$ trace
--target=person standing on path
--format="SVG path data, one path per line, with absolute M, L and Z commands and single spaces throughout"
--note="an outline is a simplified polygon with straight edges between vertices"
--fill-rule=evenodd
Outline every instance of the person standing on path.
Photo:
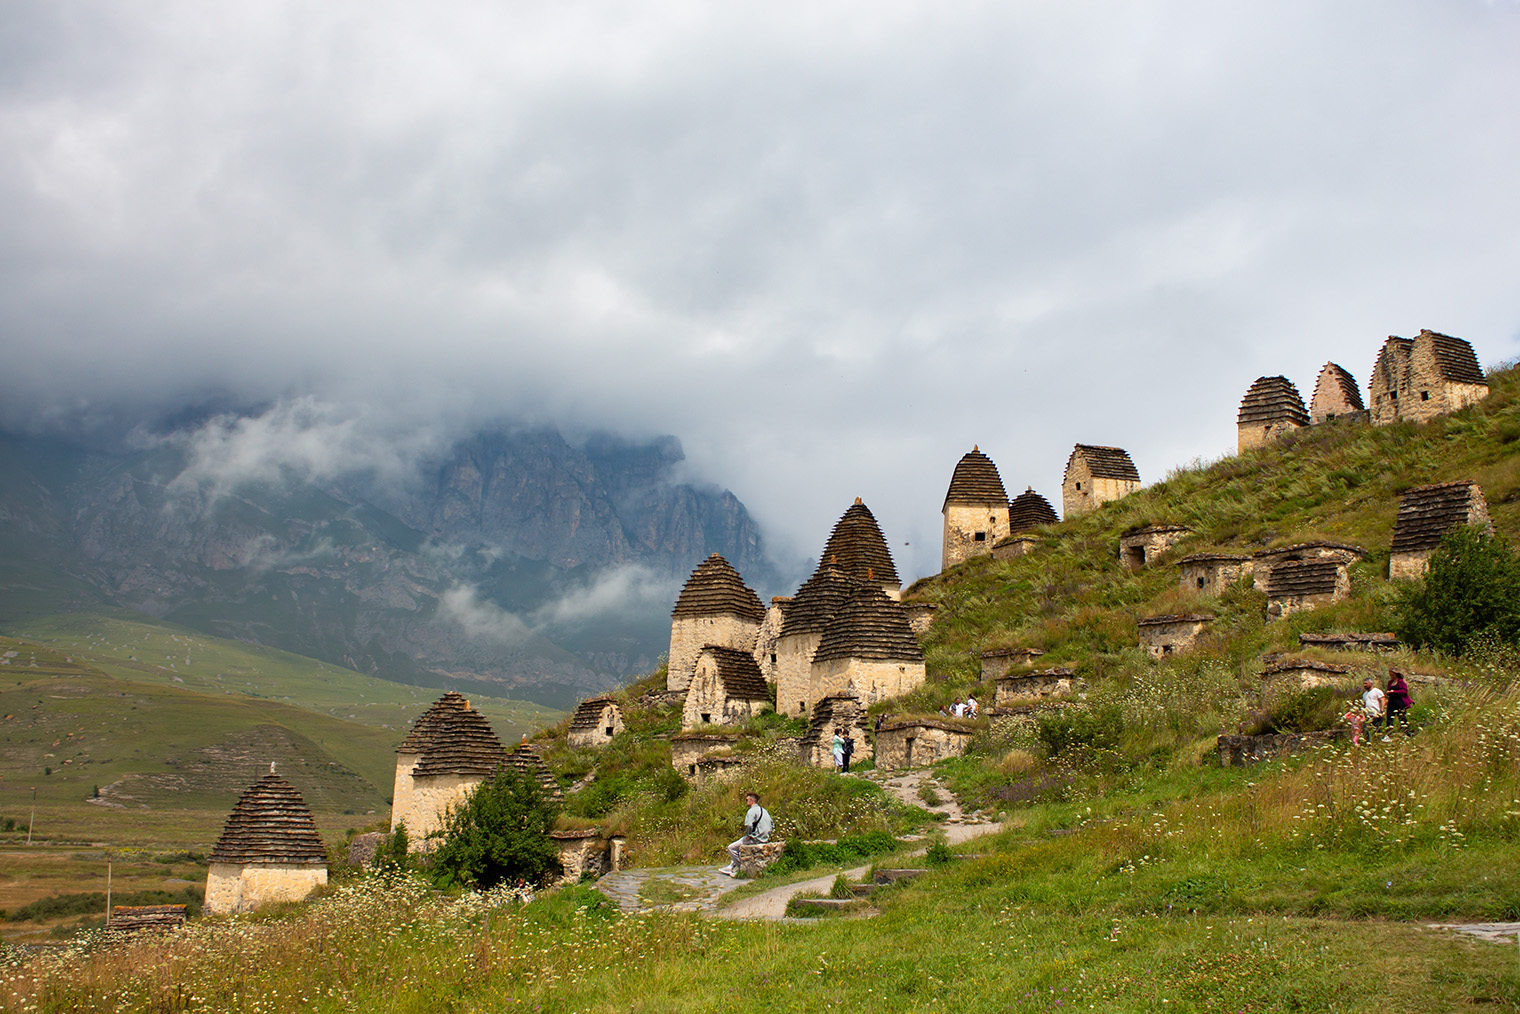
M 834 768 L 837 774 L 843 769 L 844 761 L 844 743 L 842 738 L 840 729 L 835 727 L 832 743 L 832 751 L 834 762 Z
M 843 736 L 842 773 L 849 773 L 850 762 L 854 751 L 854 740 L 847 729 Z
M 1377 728 L 1383 724 L 1385 711 L 1385 693 L 1375 685 L 1371 677 L 1364 679 L 1362 699 L 1365 712 L 1370 722 L 1370 728 Z M 1369 740 L 1373 734 L 1369 731 Z
M 727 850 L 731 858 L 730 865 L 717 871 L 721 874 L 733 877 L 738 875 L 741 846 L 768 842 L 773 829 L 773 822 L 771 816 L 765 808 L 760 805 L 758 793 L 748 792 L 745 797 L 748 807 L 744 819 L 744 835 L 738 840 L 730 844 Z
M 1411 702 L 1411 697 L 1408 685 L 1402 673 L 1396 670 L 1390 669 L 1386 688 L 1386 716 L 1385 725 L 1390 731 L 1396 718 L 1400 723 L 1406 735 L 1411 734 L 1407 715 Z

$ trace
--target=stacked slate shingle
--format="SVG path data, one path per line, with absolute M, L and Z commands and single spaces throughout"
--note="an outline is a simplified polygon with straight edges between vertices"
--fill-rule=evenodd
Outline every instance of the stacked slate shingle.
M 615 697 L 610 694 L 604 694 L 584 700 L 580 703 L 572 717 L 569 727 L 570 731 L 596 729 L 601 727 L 600 719 L 607 705 L 616 703 Z
M 1136 468 L 1127 452 L 1122 448 L 1092 445 L 1076 444 L 1066 471 L 1071 472 L 1072 460 L 1080 455 L 1085 462 L 1089 472 L 1095 478 L 1104 478 L 1139 482 L 1140 478 Z
M 1252 385 L 1241 402 L 1236 425 L 1263 427 L 1283 423 L 1299 426 L 1309 426 L 1309 416 L 1298 391 L 1291 381 L 1282 376 L 1259 377 Z
M 1391 550 L 1395 554 L 1425 551 L 1436 548 L 1447 531 L 1469 524 L 1479 524 L 1491 530 L 1486 503 L 1480 488 L 1472 479 L 1418 487 L 1405 492 L 1400 500 Z
M 674 618 L 730 615 L 759 624 L 764 621 L 765 609 L 757 595 L 745 585 L 741 576 L 720 554 L 713 553 L 694 570 L 679 595 L 672 614 Z
M 1440 378 L 1449 382 L 1471 384 L 1487 384 L 1486 379 L 1471 345 L 1463 339 L 1422 329 L 1418 338 L 1410 342 L 1411 350 L 1415 341 L 1428 340 L 1431 344 L 1434 358 Z
M 448 691 L 421 716 L 395 751 L 399 754 L 416 754 L 420 757 L 412 772 L 412 778 L 447 775 L 491 775 L 506 759 L 506 750 L 483 715 L 470 707 L 468 700 L 456 691 Z
M 210 862 L 234 865 L 326 865 L 327 852 L 318 832 L 311 812 L 296 789 L 272 771 L 259 779 L 242 794 L 229 817 L 210 857 Z
M 975 448 L 963 456 L 955 468 L 942 508 L 951 505 L 971 505 L 994 504 L 1000 506 L 1007 503 L 1006 493 L 995 465 L 990 458 Z
M 924 658 L 918 640 L 913 634 L 902 606 L 876 587 L 861 587 L 843 602 L 824 631 L 813 659 L 815 663 L 836 659 L 866 659 L 920 662 Z
M 1336 593 L 1339 573 L 1344 568 L 1344 564 L 1331 560 L 1301 560 L 1283 562 L 1273 567 L 1268 578 L 1266 592 L 1268 600 L 1331 594 Z
M 770 699 L 768 686 L 753 655 L 747 652 L 716 646 L 706 646 L 703 653 L 710 653 L 715 662 L 724 697 L 730 699 L 761 701 Z
M 507 758 L 508 763 L 514 768 L 538 782 L 546 795 L 555 799 L 561 799 L 563 795 L 562 791 L 547 765 L 531 744 L 523 741 Z
M 822 560 L 837 566 L 853 579 L 881 586 L 899 586 L 900 580 L 885 540 L 873 515 L 858 497 L 834 527 L 823 551 Z
M 833 563 L 827 561 L 799 589 L 785 613 L 780 637 L 785 638 L 798 634 L 823 633 L 835 613 L 846 599 L 862 586 Z
M 163 905 L 133 906 L 114 906 L 111 911 L 108 928 L 109 938 L 114 941 L 124 937 L 144 933 L 157 933 L 168 932 L 185 924 L 187 916 L 187 907 L 184 903 Z
M 1311 401 L 1310 416 L 1317 423 L 1366 410 L 1355 378 L 1345 369 L 1332 362 L 1326 364 L 1319 375 Z
M 1010 526 L 1010 533 L 1015 534 L 1031 530 L 1043 525 L 1057 523 L 1059 519 L 1051 504 L 1042 496 L 1029 487 L 1025 493 L 1012 500 L 1009 506 Z

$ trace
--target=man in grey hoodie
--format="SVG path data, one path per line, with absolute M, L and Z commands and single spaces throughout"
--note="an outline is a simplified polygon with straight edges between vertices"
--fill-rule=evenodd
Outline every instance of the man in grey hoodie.
M 773 822 L 771 816 L 765 808 L 760 805 L 758 793 L 750 792 L 745 796 L 748 807 L 744 820 L 745 834 L 727 847 L 732 861 L 727 867 L 718 869 L 719 873 L 733 877 L 738 874 L 741 845 L 767 843 L 773 829 Z

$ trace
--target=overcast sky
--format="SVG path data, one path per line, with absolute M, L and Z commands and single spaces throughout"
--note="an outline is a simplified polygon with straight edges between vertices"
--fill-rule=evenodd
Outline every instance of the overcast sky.
M 316 472 L 421 447 L 497 417 L 682 439 L 693 475 L 734 489 L 783 557 L 816 555 L 837 515 L 858 495 L 877 513 L 906 578 L 938 570 L 940 504 L 955 461 L 975 443 L 994 457 L 1011 495 L 1031 484 L 1053 501 L 1073 442 L 1125 445 L 1148 482 L 1176 465 L 1233 451 L 1235 406 L 1256 376 L 1286 373 L 1308 399 L 1320 365 L 1337 360 L 1365 384 L 1382 339 L 1427 327 L 1469 339 L 1485 366 L 1520 356 L 1520 4 L 1512 0 L 1197 2 L 537 2 L 107 3 L 0 0 L 0 422 L 40 429 L 150 412 L 215 396 L 274 406 L 262 426 Z

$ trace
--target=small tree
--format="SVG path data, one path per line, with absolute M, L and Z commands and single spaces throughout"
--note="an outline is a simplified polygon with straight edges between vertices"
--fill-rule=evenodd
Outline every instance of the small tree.
M 1513 644 L 1520 638 L 1520 562 L 1502 537 L 1492 537 L 1480 528 L 1466 527 L 1449 531 L 1431 557 L 1426 578 L 1403 592 L 1399 605 L 1399 637 L 1418 647 L 1432 647 L 1455 654 L 1464 652 L 1476 634 Z
M 443 834 L 443 843 L 431 856 L 434 878 L 441 886 L 463 885 L 476 888 L 488 888 L 520 877 L 534 884 L 542 884 L 558 867 L 558 854 L 548 835 L 556 810 L 537 782 L 516 769 L 504 766 L 489 780 L 477 786 L 449 816 Z

